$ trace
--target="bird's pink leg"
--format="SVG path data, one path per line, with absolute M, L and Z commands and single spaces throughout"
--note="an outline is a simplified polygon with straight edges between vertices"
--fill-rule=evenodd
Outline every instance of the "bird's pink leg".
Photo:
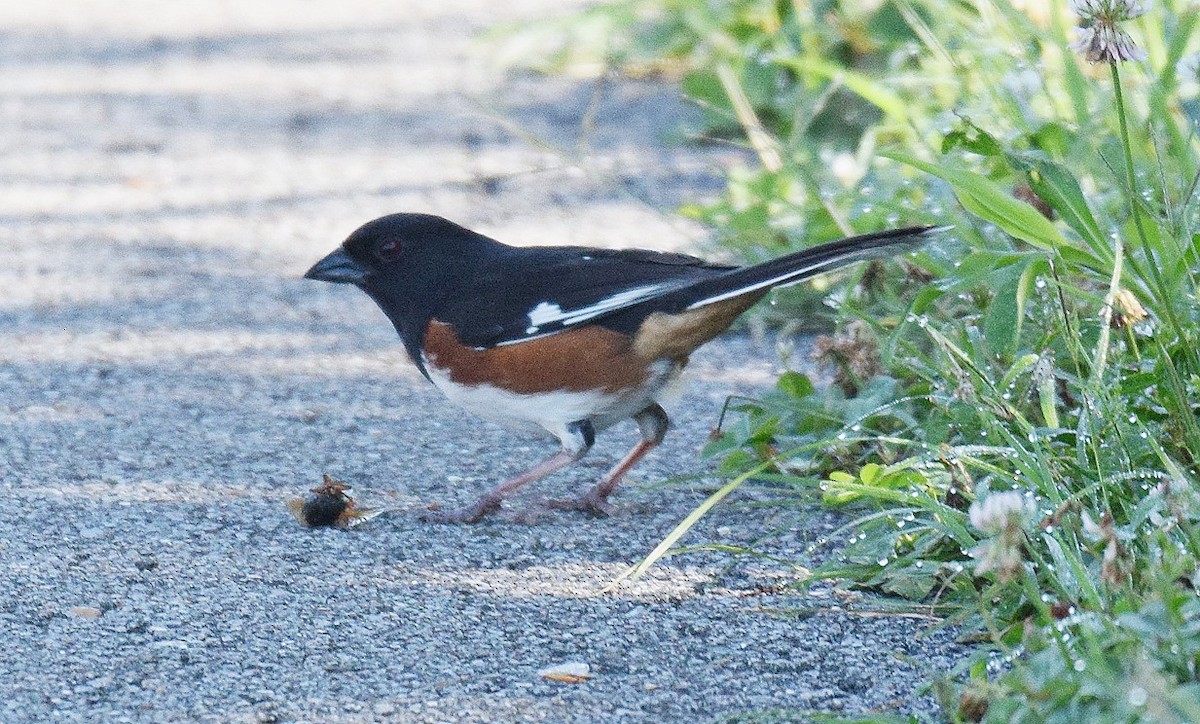
M 562 437 L 563 448 L 557 453 L 522 473 L 502 482 L 483 495 L 474 504 L 448 511 L 429 511 L 419 516 L 424 520 L 431 522 L 460 523 L 474 523 L 500 508 L 503 501 L 521 487 L 541 479 L 577 461 L 584 456 L 594 443 L 595 435 L 592 424 L 588 419 L 569 424 Z
M 575 498 L 550 500 L 547 504 L 550 508 L 582 511 L 598 517 L 612 515 L 615 509 L 607 500 L 627 472 L 651 450 L 659 444 L 657 441 L 641 441 L 594 486 Z
M 567 450 L 562 450 L 524 472 L 511 478 L 496 486 L 476 500 L 473 504 L 449 511 L 427 511 L 420 516 L 424 521 L 450 523 L 474 523 L 500 508 L 503 500 L 523 486 L 541 479 L 577 461 L 582 456 L 582 452 L 571 452 Z
M 607 500 L 626 473 L 650 451 L 661 443 L 669 427 L 669 420 L 664 410 L 659 405 L 654 404 L 637 414 L 634 418 L 638 425 L 643 438 L 637 445 L 594 486 L 575 498 L 548 501 L 547 506 L 557 509 L 579 510 L 599 517 L 611 515 L 615 509 Z

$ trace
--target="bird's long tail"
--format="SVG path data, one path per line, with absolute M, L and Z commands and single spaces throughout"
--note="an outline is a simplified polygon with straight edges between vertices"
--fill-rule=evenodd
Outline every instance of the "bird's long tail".
M 776 258 L 760 264 L 736 269 L 703 280 L 673 292 L 669 296 L 680 295 L 688 310 L 695 309 L 736 297 L 798 283 L 818 274 L 855 262 L 890 256 L 918 247 L 931 235 L 949 227 L 920 226 L 869 233 L 838 240 Z

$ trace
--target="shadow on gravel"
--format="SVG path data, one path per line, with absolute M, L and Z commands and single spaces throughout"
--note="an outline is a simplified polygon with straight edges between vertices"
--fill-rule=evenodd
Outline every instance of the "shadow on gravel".
M 222 58 L 237 60 L 263 60 L 279 65 L 325 62 L 369 63 L 379 60 L 375 47 L 395 37 L 401 26 L 324 28 L 317 32 L 243 32 L 235 34 L 207 34 L 179 37 L 126 37 L 96 33 L 46 33 L 14 30 L 0 31 L 0 61 L 7 65 L 70 66 L 81 64 L 101 68 L 153 64 L 176 60 L 208 60 Z

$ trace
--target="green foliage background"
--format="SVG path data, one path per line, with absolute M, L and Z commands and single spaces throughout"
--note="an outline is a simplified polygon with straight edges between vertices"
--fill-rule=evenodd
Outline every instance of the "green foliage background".
M 771 485 L 781 506 L 812 500 L 849 510 L 852 520 L 836 537 L 842 554 L 815 574 L 921 604 L 983 636 L 973 661 L 935 684 L 948 719 L 999 721 L 1200 721 L 1200 604 L 1197 600 L 1200 365 L 1197 288 L 1200 265 L 1200 170 L 1197 8 L 1183 0 L 1162 0 L 1141 17 L 1120 23 L 1146 55 L 1142 62 L 1089 64 L 1069 47 L 1081 18 L 1063 1 L 882 0 L 871 2 L 756 0 L 634 0 L 599 4 L 580 16 L 535 30 L 554 40 L 542 59 L 554 69 L 585 62 L 636 74 L 667 74 L 705 113 L 694 139 L 745 144 L 756 161 L 730 171 L 722 198 L 681 211 L 710 225 L 722 243 L 750 260 L 849 234 L 902 224 L 951 224 L 955 230 L 912 259 L 861 272 L 832 296 L 843 322 L 854 320 L 853 334 L 830 342 L 839 386 L 819 392 L 803 374 L 786 374 L 770 397 L 736 404 L 741 414 L 709 448 L 734 480 L 720 495 L 749 480 Z M 986 570 L 983 552 L 1003 542 L 981 522 L 985 500 L 1014 490 L 1030 507 L 1013 521 L 1018 567 Z M 1106 0 L 1108 8 L 1137 4 Z

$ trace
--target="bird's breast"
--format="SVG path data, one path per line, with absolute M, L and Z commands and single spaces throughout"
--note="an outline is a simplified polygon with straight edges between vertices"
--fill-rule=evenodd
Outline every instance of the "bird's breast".
M 635 353 L 627 336 L 599 327 L 589 326 L 510 345 L 480 350 L 459 343 L 452 326 L 435 320 L 426 329 L 423 361 L 432 382 L 451 402 L 488 420 L 518 428 L 542 428 L 561 438 L 571 422 L 588 419 L 601 429 L 644 409 L 677 375 L 681 366 L 667 360 L 648 360 Z

